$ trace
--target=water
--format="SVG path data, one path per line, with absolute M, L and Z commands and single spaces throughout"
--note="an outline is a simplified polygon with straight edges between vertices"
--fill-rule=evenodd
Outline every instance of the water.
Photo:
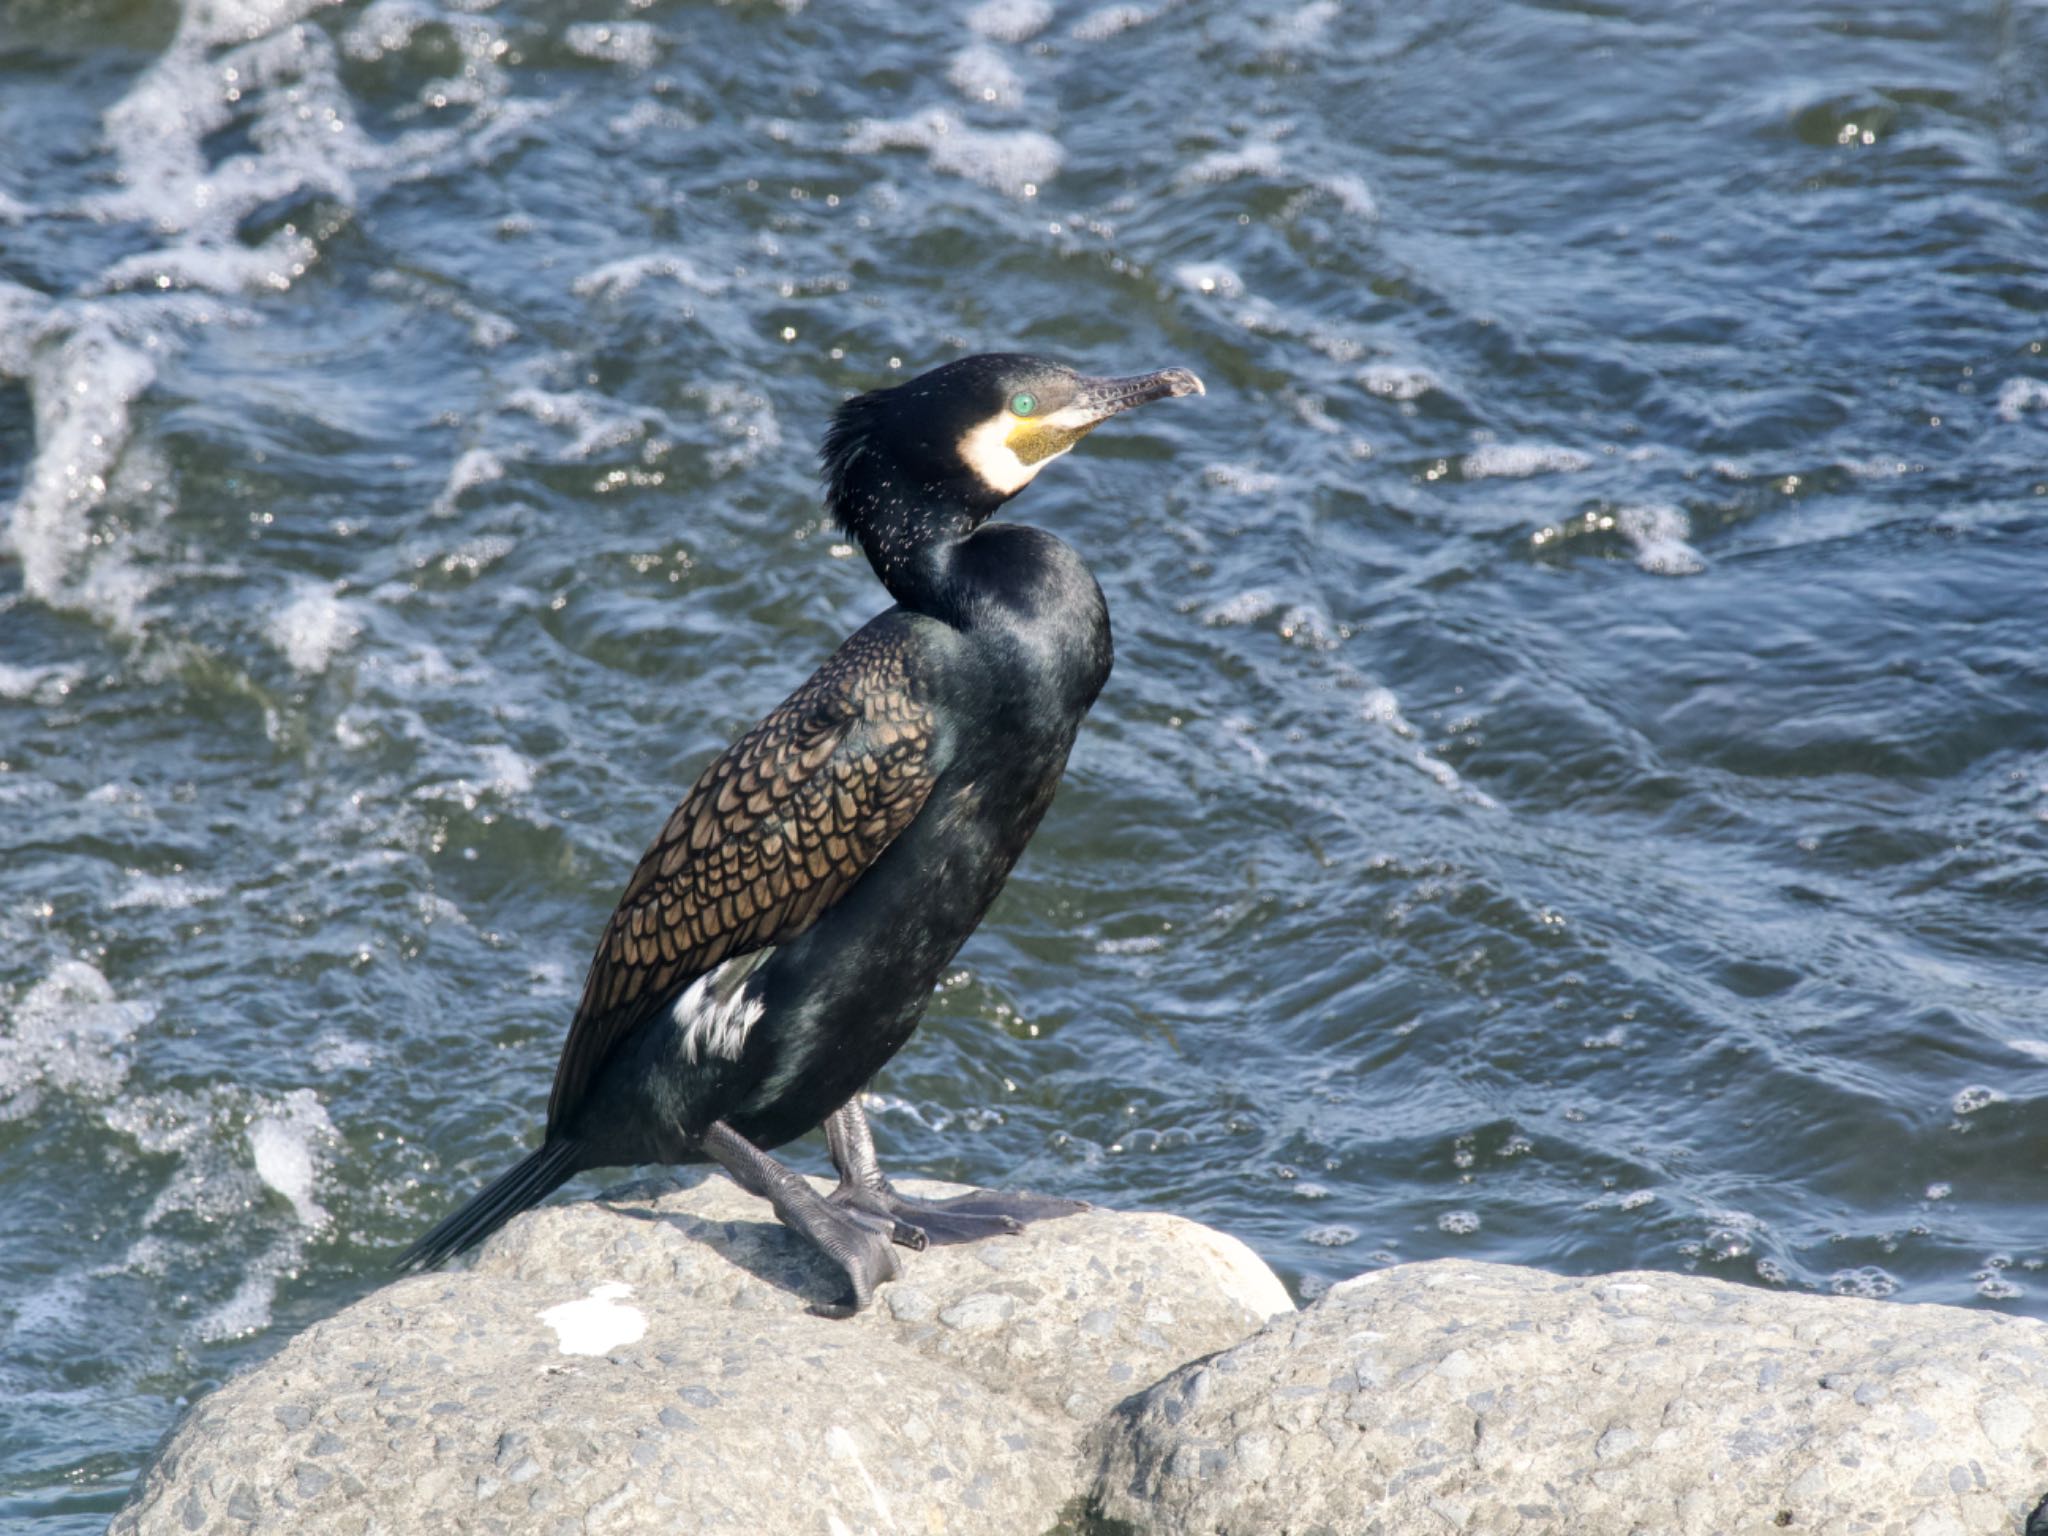
M 2048 10 L 2018 6 L 992 3 L 975 8 L 514 0 L 15 0 L 0 22 L 0 1466 L 0 1524 L 96 1531 L 183 1404 L 378 1282 L 391 1255 L 532 1137 L 584 960 L 631 862 L 696 769 L 883 601 L 817 513 L 811 450 L 841 395 L 976 347 L 1033 347 L 1106 371 L 1191 365 L 1211 394 L 1117 422 L 1015 504 L 1089 555 L 1115 612 L 1119 662 L 1044 831 L 878 1092 L 875 1122 L 892 1167 L 1184 1212 L 1244 1236 L 1305 1296 L 1360 1268 L 1451 1253 L 1581 1272 L 1641 1266 L 2047 1316 L 2048 700 L 2043 142 Z

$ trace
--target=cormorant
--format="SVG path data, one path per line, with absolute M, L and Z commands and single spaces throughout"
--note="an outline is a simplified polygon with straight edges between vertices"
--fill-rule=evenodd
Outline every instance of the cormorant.
M 961 358 L 900 385 L 856 396 L 837 409 L 820 453 L 828 506 L 896 602 L 855 633 L 791 696 L 705 769 L 637 866 L 600 940 L 554 1078 L 543 1145 L 412 1245 L 398 1265 L 422 1269 L 468 1248 L 585 1168 L 713 1160 L 846 1270 L 855 1312 L 898 1270 L 892 1246 L 969 1241 L 1081 1208 L 1071 1201 L 985 1191 L 930 1204 L 901 1197 L 880 1170 L 857 1093 L 910 1036 L 942 971 L 987 911 L 1050 803 L 1081 722 L 1111 672 L 1112 646 L 1106 603 L 1087 566 L 1066 543 L 1035 527 L 989 521 L 1003 504 L 1101 422 L 1135 405 L 1204 391 L 1188 370 L 1094 379 L 1040 356 L 991 354 Z M 766 1152 L 823 1124 L 840 1185 L 826 1197 Z

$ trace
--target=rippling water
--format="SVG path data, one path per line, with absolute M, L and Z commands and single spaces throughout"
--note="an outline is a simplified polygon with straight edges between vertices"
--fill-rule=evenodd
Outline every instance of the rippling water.
M 1013 505 L 1085 551 L 1112 602 L 1120 659 L 1045 830 L 878 1092 L 877 1128 L 895 1167 L 1189 1213 L 1247 1238 L 1306 1296 L 1361 1267 L 1455 1253 L 1558 1269 L 1685 1268 L 1745 1282 L 2047 1312 L 2048 549 L 2044 115 L 2048 12 L 2034 6 L 1184 3 L 927 6 L 605 0 L 15 0 L 0 26 L 0 1501 L 37 1530 L 96 1530 L 183 1403 L 378 1281 L 391 1254 L 535 1135 L 581 966 L 633 858 L 697 768 L 885 600 L 817 513 L 811 447 L 842 395 L 972 348 L 1028 347 L 1104 370 L 1188 364 L 1211 394 L 1104 431 Z

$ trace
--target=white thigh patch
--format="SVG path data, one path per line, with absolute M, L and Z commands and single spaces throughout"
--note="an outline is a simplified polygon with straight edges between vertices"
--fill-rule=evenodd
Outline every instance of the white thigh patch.
M 764 1005 L 747 984 L 752 972 L 758 968 L 762 957 L 758 953 L 725 962 L 698 979 L 674 1003 L 671 1014 L 680 1032 L 684 1060 L 694 1063 L 708 1055 L 737 1061 L 750 1031 L 763 1015 Z

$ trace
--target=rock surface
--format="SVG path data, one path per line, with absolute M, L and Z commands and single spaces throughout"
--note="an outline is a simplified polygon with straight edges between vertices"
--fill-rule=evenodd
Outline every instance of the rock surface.
M 413 1533 L 1046 1533 L 1070 1518 L 1092 1536 L 1772 1536 L 1789 1528 L 1841 1536 L 2015 1536 L 2048 1492 L 2048 1325 L 1983 1312 L 1782 1294 L 1667 1273 L 1567 1279 L 1513 1267 L 1440 1260 L 1346 1281 L 1300 1314 L 1267 1268 L 1237 1241 L 1176 1217 L 1094 1211 L 1034 1227 L 1021 1237 L 915 1254 L 861 1317 L 829 1322 L 804 1310 L 839 1293 L 837 1272 L 720 1176 L 687 1190 L 664 1180 L 524 1216 L 484 1248 L 473 1269 L 401 1280 L 322 1323 L 194 1407 L 113 1525 L 115 1536 L 202 1532 Z
M 1688 1276 L 1640 1273 L 1572 1280 L 1507 1266 L 1441 1260 L 1362 1275 L 1220 1355 L 1185 1366 L 1110 1416 L 1093 1436 L 1100 1479 L 1093 1510 L 1147 1536 L 1406 1536 L 1410 1533 L 1584 1536 L 1774 1536 L 1787 1529 L 1851 1536 L 2014 1536 L 2048 1491 L 2048 1325 L 1978 1311 L 1766 1292 Z
M 1093 1211 L 1033 1227 L 1019 1237 L 905 1255 L 905 1272 L 857 1319 L 828 1322 L 804 1310 L 839 1293 L 840 1277 L 755 1200 L 716 1176 L 686 1190 L 664 1181 L 524 1216 L 487 1244 L 473 1268 L 398 1281 L 303 1333 L 267 1363 L 202 1400 L 178 1429 L 112 1528 L 117 1533 L 253 1532 L 799 1532 L 838 1536 L 869 1532 L 1038 1534 L 1087 1487 L 1081 1449 L 1088 1429 L 1121 1400 L 1192 1357 L 1234 1344 L 1291 1303 L 1273 1274 L 1238 1241 L 1177 1217 Z M 954 1194 L 952 1185 L 914 1184 L 916 1193 Z

